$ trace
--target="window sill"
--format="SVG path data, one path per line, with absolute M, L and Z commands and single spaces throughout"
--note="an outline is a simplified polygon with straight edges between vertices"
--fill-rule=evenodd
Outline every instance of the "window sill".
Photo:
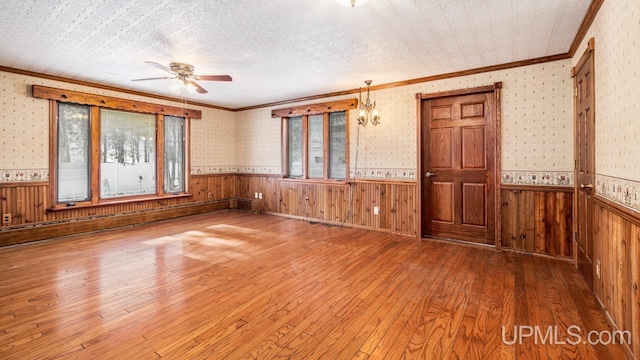
M 281 181 L 285 182 L 308 183 L 313 184 L 336 185 L 342 185 L 346 186 L 351 184 L 352 183 L 349 179 L 343 180 L 335 180 L 315 179 L 311 179 L 289 178 L 282 178 L 278 180 Z
M 54 212 L 78 209 L 96 208 L 101 207 L 116 205 L 145 202 L 168 200 L 172 199 L 192 197 L 192 194 L 186 193 L 174 195 L 151 196 L 147 197 L 133 197 L 113 199 L 103 199 L 98 203 L 82 202 L 72 206 L 68 206 L 64 204 L 57 204 L 53 207 L 46 209 L 47 212 Z

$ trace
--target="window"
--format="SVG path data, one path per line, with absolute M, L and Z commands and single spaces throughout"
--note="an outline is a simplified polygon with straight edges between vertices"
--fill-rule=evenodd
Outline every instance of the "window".
M 90 169 L 89 165 L 90 147 L 90 131 L 89 106 L 61 103 L 58 107 L 58 115 L 57 131 L 59 139 L 57 143 L 57 171 L 59 180 L 57 186 L 58 202 L 64 202 L 85 201 L 90 199 Z
M 313 115 L 308 117 L 308 160 L 308 178 L 324 178 L 324 116 L 322 115 Z
M 331 113 L 329 116 L 329 136 L 330 140 L 329 153 L 329 171 L 328 175 L 330 179 L 346 179 L 346 153 L 347 149 L 346 126 L 346 114 L 342 112 L 340 113 Z
M 287 137 L 288 141 L 288 171 L 285 177 L 302 179 L 335 180 L 346 180 L 346 111 L 306 116 L 301 116 L 286 118 L 288 133 Z M 324 155 L 328 153 L 328 160 Z M 328 122 L 330 126 L 324 126 Z
M 185 167 L 184 144 L 186 140 L 184 134 L 184 118 L 173 116 L 164 116 L 164 193 L 179 193 L 185 191 Z
M 276 110 L 272 111 L 272 117 L 282 117 L 282 161 L 283 177 L 297 179 L 324 181 L 334 180 L 339 181 L 346 181 L 348 177 L 348 110 L 357 107 L 357 99 Z
M 288 149 L 289 147 L 288 156 L 288 175 L 291 177 L 302 177 L 303 173 L 302 166 L 303 168 L 303 147 L 302 116 L 289 118 L 288 125 L 289 130 L 288 135 Z
M 100 109 L 100 143 L 101 152 L 100 171 L 100 198 L 108 198 L 148 194 L 155 194 L 156 163 L 154 139 L 155 135 L 155 115 Z
M 200 111 L 106 97 L 33 85 L 33 97 L 51 99 L 51 139 L 54 151 L 50 160 L 52 172 L 50 177 L 54 209 L 71 206 L 90 206 L 117 201 L 137 201 L 167 196 L 186 195 L 188 179 L 187 165 L 188 143 L 188 118 L 200 118 Z

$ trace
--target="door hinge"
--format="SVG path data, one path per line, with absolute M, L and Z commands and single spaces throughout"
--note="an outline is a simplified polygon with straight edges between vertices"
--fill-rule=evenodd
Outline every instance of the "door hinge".
M 579 241 L 578 240 L 578 233 L 576 232 L 575 231 L 573 235 L 574 241 L 575 242 Z
M 577 159 L 575 160 L 574 161 L 574 170 L 577 170 L 578 168 L 578 163 Z
M 576 87 L 574 87 L 574 97 L 577 97 L 578 95 L 578 88 Z

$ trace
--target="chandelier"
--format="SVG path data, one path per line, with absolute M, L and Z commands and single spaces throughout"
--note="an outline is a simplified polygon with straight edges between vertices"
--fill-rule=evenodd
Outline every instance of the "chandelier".
M 371 104 L 370 97 L 370 84 L 373 82 L 370 80 L 366 80 L 365 83 L 367 86 L 367 91 L 366 100 L 363 104 L 362 100 L 361 87 L 359 94 L 359 113 L 357 119 L 359 125 L 366 126 L 368 122 L 375 126 L 380 123 L 379 111 L 375 108 L 376 104 L 375 101 Z
M 367 2 L 369 0 L 334 0 L 339 4 L 345 6 L 356 7 L 354 6 L 359 6 Z

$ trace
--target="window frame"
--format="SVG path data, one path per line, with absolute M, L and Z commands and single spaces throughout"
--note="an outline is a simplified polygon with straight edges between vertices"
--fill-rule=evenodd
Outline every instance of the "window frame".
M 201 119 L 201 111 L 196 110 L 129 100 L 48 87 L 33 85 L 33 98 L 49 99 L 49 167 L 50 171 L 49 180 L 49 197 L 51 206 L 47 211 L 55 211 L 69 209 L 112 205 L 135 202 L 161 200 L 170 198 L 191 197 L 189 186 L 190 172 L 190 119 Z M 100 198 L 100 152 L 101 148 L 100 135 L 100 109 L 124 111 L 151 114 L 155 116 L 155 150 L 157 155 L 156 164 L 156 176 L 155 193 L 146 195 L 137 195 L 107 198 Z M 90 199 L 86 201 L 68 202 L 58 202 L 57 186 L 58 172 L 58 102 L 86 105 L 90 107 L 89 126 L 90 146 L 89 150 L 90 186 Z M 184 155 L 185 159 L 184 172 L 184 191 L 177 193 L 164 193 L 164 119 L 165 115 L 184 118 Z
M 358 99 L 349 99 L 330 102 L 306 105 L 272 110 L 272 118 L 281 118 L 281 172 L 282 178 L 292 181 L 314 182 L 327 183 L 346 183 L 350 181 L 349 152 L 349 110 L 357 109 L 358 103 Z M 339 112 L 345 112 L 345 179 L 333 179 L 329 178 L 330 146 L 330 113 L 336 113 Z M 309 178 L 309 117 L 314 115 L 323 115 L 323 178 Z M 290 177 L 289 172 L 289 118 L 302 116 L 302 176 Z

